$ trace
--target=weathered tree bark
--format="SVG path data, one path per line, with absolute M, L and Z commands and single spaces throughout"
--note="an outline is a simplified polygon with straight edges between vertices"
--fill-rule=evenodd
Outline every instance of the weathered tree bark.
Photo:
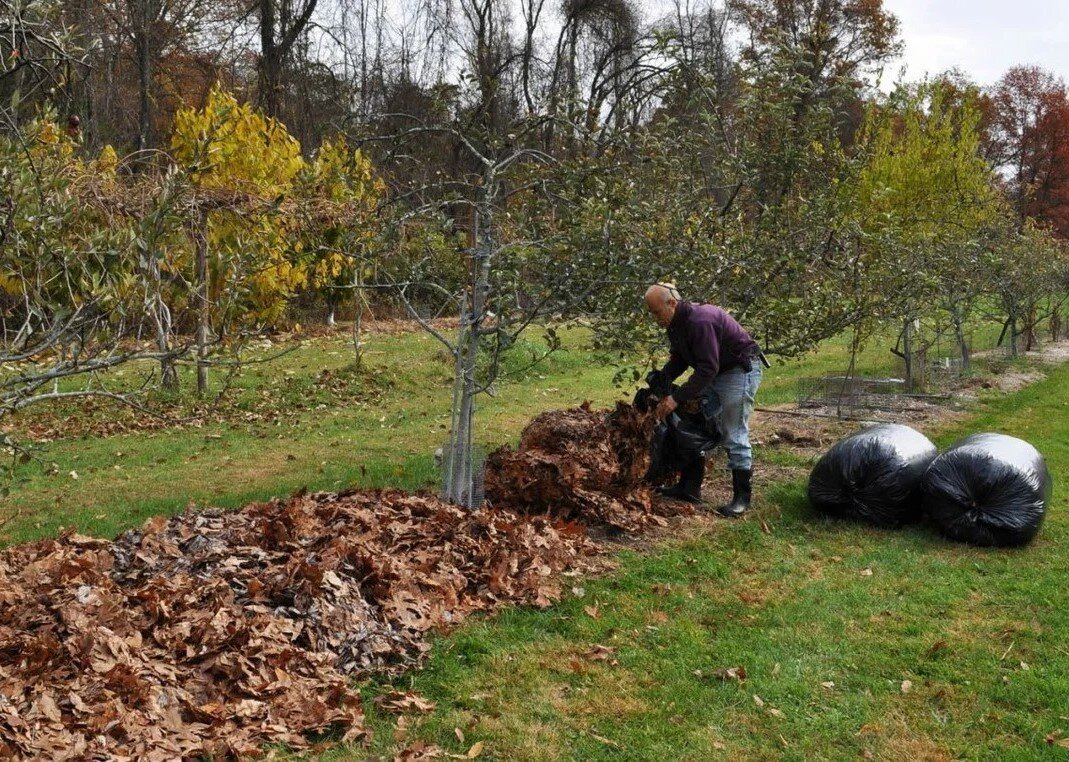
M 481 501 L 476 489 L 472 426 L 478 389 L 475 376 L 479 345 L 489 289 L 489 277 L 494 251 L 492 207 L 494 195 L 492 179 L 484 189 L 484 196 L 475 218 L 478 227 L 475 247 L 472 254 L 472 281 L 469 301 L 470 312 L 462 316 L 457 352 L 454 389 L 454 414 L 449 446 L 445 491 L 447 499 L 470 508 L 478 508 Z
M 195 284 L 198 312 L 198 321 L 196 335 L 196 349 L 197 391 L 198 395 L 205 395 L 208 387 L 207 370 L 207 351 L 210 317 L 207 222 L 207 214 L 203 212 L 197 216 L 197 228 L 193 234 L 196 252 L 195 275 Z
M 176 393 L 179 388 L 179 381 L 175 359 L 170 354 L 171 313 L 162 295 L 162 281 L 159 262 L 153 252 L 147 252 L 146 257 L 148 275 L 152 291 L 148 308 L 155 324 L 156 342 L 160 355 L 161 388 L 168 393 Z
M 914 372 L 913 331 L 913 320 L 907 319 L 904 323 L 902 338 L 903 338 L 903 347 L 902 356 L 905 366 L 905 384 L 907 392 L 913 392 L 915 383 Z
M 971 355 L 969 346 L 964 331 L 964 321 L 963 316 L 959 307 L 955 305 L 951 310 L 951 317 L 962 363 L 962 372 L 965 373 L 971 371 Z
M 133 9 L 135 18 L 134 41 L 137 60 L 138 74 L 138 100 L 139 108 L 137 150 L 142 152 L 151 146 L 152 118 L 152 84 L 154 75 L 155 47 L 155 29 L 159 13 L 159 0 L 138 0 Z
M 304 0 L 295 7 L 292 0 L 282 0 L 281 7 L 276 6 L 279 0 L 258 0 L 260 15 L 259 27 L 261 51 L 259 65 L 259 104 L 268 116 L 279 119 L 282 111 L 283 78 L 286 63 L 298 38 L 305 31 L 319 0 Z
M 1031 351 L 1037 347 L 1036 325 L 1038 321 L 1036 305 L 1034 303 L 1029 306 L 1026 323 L 1022 332 L 1025 346 L 1024 348 L 1026 352 Z

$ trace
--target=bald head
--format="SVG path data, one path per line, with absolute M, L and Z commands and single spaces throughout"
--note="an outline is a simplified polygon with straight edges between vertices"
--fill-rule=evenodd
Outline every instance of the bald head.
M 679 293 L 672 284 L 659 283 L 649 287 L 645 292 L 644 299 L 647 308 L 660 326 L 667 328 L 673 318 L 680 299 Z

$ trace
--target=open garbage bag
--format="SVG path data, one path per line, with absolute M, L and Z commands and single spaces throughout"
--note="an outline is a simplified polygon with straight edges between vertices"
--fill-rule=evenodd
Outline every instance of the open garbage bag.
M 703 397 L 699 411 L 687 414 L 679 408 L 657 424 L 652 435 L 650 447 L 650 466 L 644 479 L 647 483 L 657 484 L 665 481 L 696 457 L 703 457 L 718 446 L 723 438 L 719 422 L 721 405 L 718 394 L 710 391 Z M 655 408 L 664 393 L 669 393 L 679 387 L 672 386 L 664 391 L 651 388 L 640 389 L 636 394 L 633 405 L 640 411 L 647 411 Z
M 970 436 L 956 443 L 932 463 L 922 483 L 924 508 L 946 537 L 980 546 L 1018 546 L 1028 543 L 1040 529 L 1051 493 L 1052 480 L 1043 457 L 1032 445 L 1020 439 L 996 433 L 983 433 Z
M 918 488 L 924 473 L 937 455 L 937 448 L 927 437 L 912 428 L 897 424 L 880 424 L 838 441 L 818 462 L 811 473 L 808 488 L 809 501 L 817 511 L 836 517 L 855 519 L 880 526 L 895 527 L 919 519 L 921 512 Z

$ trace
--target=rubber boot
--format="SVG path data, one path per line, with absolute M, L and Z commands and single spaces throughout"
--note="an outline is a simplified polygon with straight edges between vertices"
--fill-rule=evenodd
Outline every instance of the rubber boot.
M 679 483 L 673 487 L 663 488 L 658 488 L 656 492 L 665 497 L 681 500 L 698 505 L 704 504 L 701 497 L 701 487 L 704 479 L 705 467 L 705 457 L 698 457 L 681 469 L 681 477 Z
M 719 508 L 717 512 L 724 517 L 733 518 L 739 518 L 749 509 L 752 497 L 752 470 L 732 469 L 733 498 L 730 503 Z

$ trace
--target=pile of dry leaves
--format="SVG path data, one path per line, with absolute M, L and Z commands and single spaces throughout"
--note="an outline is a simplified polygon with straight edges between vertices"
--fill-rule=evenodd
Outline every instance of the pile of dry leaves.
M 497 453 L 487 480 L 495 485 L 496 507 L 472 513 L 431 497 L 394 492 L 321 493 L 250 505 L 235 513 L 210 510 L 154 519 L 111 542 L 72 534 L 11 548 L 0 554 L 0 752 L 1 756 L 170 758 L 196 756 L 252 756 L 268 741 L 306 748 L 313 732 L 340 726 L 349 741 L 365 734 L 358 695 L 349 682 L 352 674 L 400 670 L 416 664 L 427 648 L 427 633 L 507 602 L 546 606 L 560 595 L 560 572 L 585 568 L 596 550 L 579 525 L 564 517 L 638 527 L 651 517 L 648 493 L 637 485 L 644 469 L 646 423 L 624 407 L 609 415 L 584 408 L 540 417 L 526 430 L 520 451 Z M 510 482 L 525 507 L 561 504 L 553 517 L 519 514 L 504 506 Z M 523 461 L 539 471 L 535 481 L 521 485 L 512 471 Z M 554 468 L 559 475 L 551 493 L 546 491 Z
M 673 502 L 653 504 L 649 487 L 641 482 L 650 462 L 649 447 L 655 420 L 651 417 L 622 402 L 611 412 L 591 410 L 588 404 L 576 409 L 548 412 L 537 417 L 522 432 L 518 450 L 505 446 L 488 456 L 485 485 L 487 497 L 494 503 L 581 521 L 587 524 L 603 524 L 620 529 L 637 530 L 650 525 L 664 525 L 664 511 L 677 513 L 688 509 L 685 504 Z

